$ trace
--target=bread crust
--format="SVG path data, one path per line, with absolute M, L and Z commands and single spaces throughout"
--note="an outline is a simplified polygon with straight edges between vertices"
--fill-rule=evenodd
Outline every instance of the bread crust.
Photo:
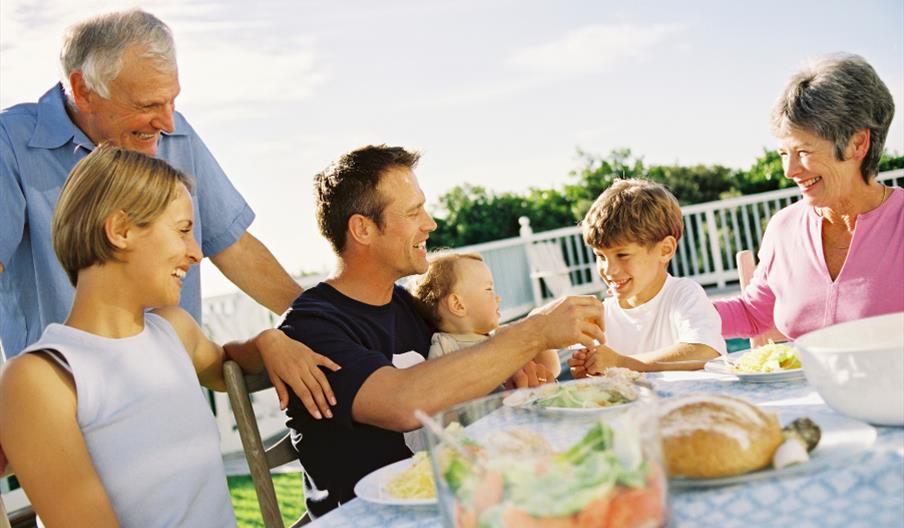
M 770 465 L 774 453 L 783 440 L 780 424 L 774 414 L 765 412 L 755 405 L 745 400 L 727 395 L 697 394 L 664 400 L 661 412 L 660 425 L 664 456 L 669 477 L 709 478 L 731 476 L 750 472 Z

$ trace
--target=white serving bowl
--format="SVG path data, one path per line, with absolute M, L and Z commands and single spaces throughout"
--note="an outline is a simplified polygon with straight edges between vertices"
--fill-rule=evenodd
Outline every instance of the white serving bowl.
M 904 312 L 895 313 L 842 323 L 805 334 L 796 340 L 795 344 L 801 353 L 801 362 L 808 382 L 813 385 L 828 405 L 843 414 L 878 425 L 904 426 Z

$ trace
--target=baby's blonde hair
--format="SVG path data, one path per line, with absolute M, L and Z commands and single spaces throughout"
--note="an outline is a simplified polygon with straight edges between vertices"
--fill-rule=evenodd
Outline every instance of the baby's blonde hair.
M 415 285 L 414 296 L 424 304 L 434 325 L 439 325 L 439 308 L 442 301 L 452 293 L 457 283 L 458 277 L 456 270 L 458 262 L 467 259 L 481 262 L 485 261 L 479 253 L 445 253 L 432 258 L 427 271 Z

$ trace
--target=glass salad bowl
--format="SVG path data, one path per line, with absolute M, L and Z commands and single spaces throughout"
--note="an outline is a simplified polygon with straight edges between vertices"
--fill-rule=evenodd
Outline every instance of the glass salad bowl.
M 652 391 L 639 386 L 631 404 L 616 413 L 608 408 L 585 408 L 578 412 L 567 411 L 558 413 L 528 405 L 510 405 L 512 392 L 495 394 L 456 406 L 433 416 L 434 429 L 425 428 L 443 522 L 446 527 L 466 528 L 487 527 L 595 527 L 628 528 L 666 526 L 668 518 L 668 495 L 658 431 L 657 401 Z

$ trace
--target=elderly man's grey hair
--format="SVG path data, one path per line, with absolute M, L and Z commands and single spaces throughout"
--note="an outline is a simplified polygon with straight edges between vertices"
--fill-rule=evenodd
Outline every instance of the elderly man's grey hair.
M 860 56 L 849 54 L 836 54 L 821 58 L 792 77 L 774 106 L 772 116 L 772 132 L 779 136 L 786 134 L 791 127 L 803 130 L 834 143 L 834 152 L 837 160 L 844 160 L 844 152 L 854 133 L 863 129 L 870 129 L 870 148 L 861 165 L 861 175 L 866 182 L 877 173 L 886 138 L 894 113 L 894 103 L 891 93 L 869 63 Z
M 108 83 L 115 79 L 122 69 L 122 54 L 128 48 L 136 44 L 144 48 L 144 57 L 152 60 L 161 71 L 171 71 L 177 68 L 174 41 L 169 27 L 155 16 L 139 9 L 111 13 L 92 18 L 70 27 L 66 34 L 60 56 L 63 77 L 62 82 L 71 101 L 73 94 L 69 76 L 74 71 L 81 71 L 88 88 L 105 98 L 110 98 Z

